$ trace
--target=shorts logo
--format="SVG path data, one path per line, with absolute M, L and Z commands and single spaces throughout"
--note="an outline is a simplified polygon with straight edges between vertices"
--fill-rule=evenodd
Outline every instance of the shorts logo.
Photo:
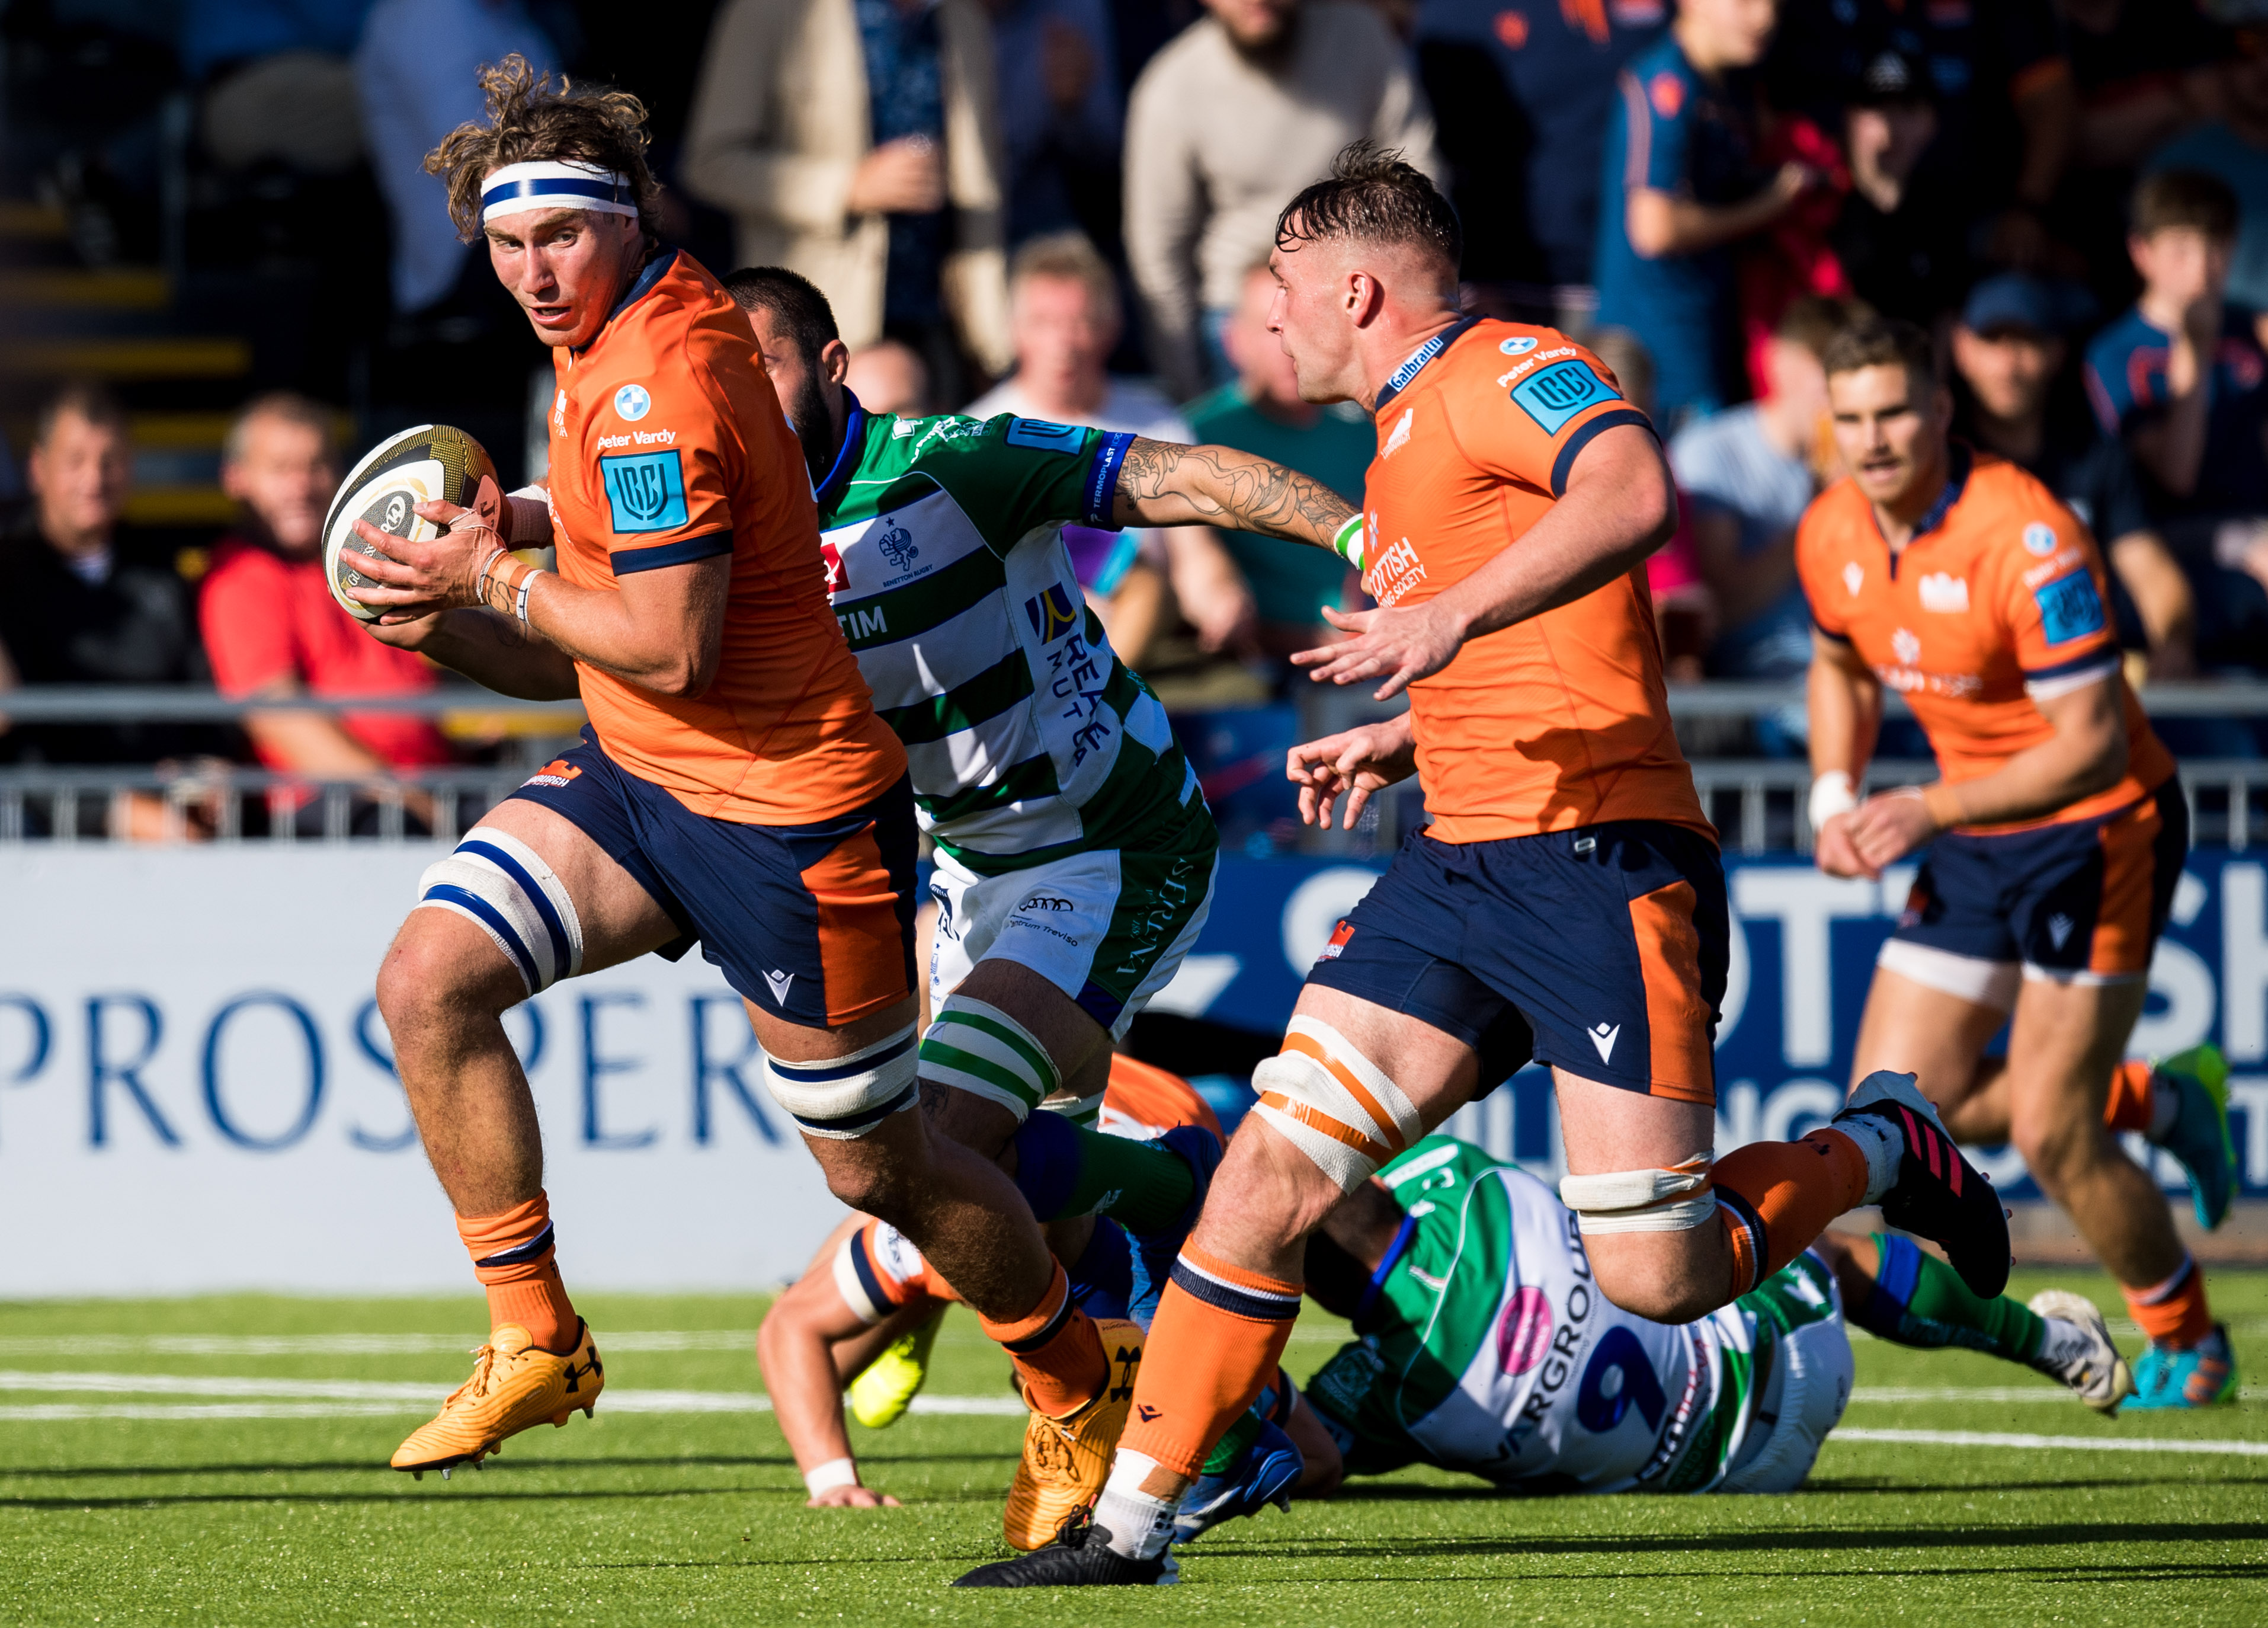
M 608 497 L 613 530 L 620 535 L 662 531 L 687 525 L 688 515 L 679 452 L 672 451 L 600 457 L 600 462 L 602 482 Z
M 651 410 L 652 400 L 648 392 L 641 386 L 632 383 L 622 386 L 613 396 L 613 407 L 617 416 L 626 422 L 636 422 L 644 418 Z
M 2054 553 L 2058 541 L 2052 527 L 2042 523 L 2033 523 L 2026 527 L 2021 534 L 2022 546 L 2031 554 L 2043 557 Z
M 2041 612 L 2043 635 L 2050 645 L 2065 643 L 2100 632 L 2105 626 L 2105 612 L 2091 576 L 2080 571 L 2058 578 L 2034 591 L 2034 598 Z
M 1970 608 L 1969 591 L 1965 578 L 1953 577 L 1949 573 L 1939 572 L 1923 576 L 1918 584 L 1921 607 L 1925 611 L 1950 614 L 1965 613 Z
M 1543 369 L 1513 388 L 1510 400 L 1521 408 L 1547 434 L 1555 435 L 1573 417 L 1595 402 L 1621 398 L 1587 365 L 1579 359 L 1570 359 Z
M 1035 895 L 1028 897 L 1017 907 L 1020 912 L 1039 911 L 1054 912 L 1070 912 L 1075 908 L 1070 900 L 1056 895 Z
M 2073 919 L 2066 914 L 2058 912 L 2049 917 L 2046 924 L 2054 947 L 2059 951 L 2065 947 L 2075 925 Z
M 1337 924 L 1329 940 L 1318 956 L 1319 961 L 1338 960 L 1355 931 L 1351 923 L 1343 918 Z
M 554 787 L 563 787 L 582 774 L 581 769 L 561 759 L 555 759 L 529 777 L 524 784 L 532 785 L 538 785 Z
M 1619 1024 L 1610 1026 L 1602 1021 L 1586 1030 L 1603 1064 L 1610 1064 L 1612 1051 L 1618 1038 L 1620 1028 Z
M 877 546 L 894 571 L 902 572 L 917 556 L 918 551 L 909 531 L 895 523 L 891 517 L 885 517 L 886 530 L 876 539 Z
M 1498 346 L 1501 354 L 1513 357 L 1522 356 L 1535 349 L 1540 342 L 1534 336 L 1523 335 L 1505 339 Z
M 1068 593 L 1060 584 L 1049 584 L 1042 593 L 1027 600 L 1024 609 L 1042 645 L 1049 644 L 1064 634 L 1076 631 L 1082 623 Z
M 776 1004 L 784 1009 L 789 991 L 796 975 L 768 970 L 762 975 Z
M 1081 449 L 1086 431 L 1080 428 L 1039 420 L 1017 417 L 1012 420 L 1005 438 L 1009 446 L 1063 453 L 1075 453 Z
M 1859 594 L 1865 578 L 1864 568 L 1855 562 L 1845 563 L 1842 570 L 1841 576 L 1848 594 L 1854 598 Z
M 1891 643 L 1894 654 L 1900 664 L 1911 667 L 1920 659 L 1921 645 L 1918 637 L 1906 629 L 1899 628 L 1893 632 Z

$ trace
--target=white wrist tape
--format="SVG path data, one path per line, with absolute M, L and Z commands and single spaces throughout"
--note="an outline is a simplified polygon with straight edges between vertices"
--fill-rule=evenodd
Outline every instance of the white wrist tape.
M 835 1459 L 815 1466 L 803 1474 L 808 1494 L 815 1498 L 838 1487 L 860 1484 L 855 1462 L 848 1456 Z
M 1816 834 L 1831 817 L 1855 809 L 1858 800 L 1852 775 L 1843 770 L 1830 770 L 1818 776 L 1812 784 L 1808 796 L 1808 816 L 1812 830 Z
M 1366 529 L 1364 514 L 1357 513 L 1345 521 L 1334 537 L 1332 548 L 1359 573 L 1366 570 Z

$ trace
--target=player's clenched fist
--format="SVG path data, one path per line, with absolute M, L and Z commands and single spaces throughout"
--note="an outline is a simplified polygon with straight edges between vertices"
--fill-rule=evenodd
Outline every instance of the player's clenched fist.
M 1351 830 L 1371 793 L 1407 777 L 1416 770 L 1414 733 L 1407 713 L 1399 718 L 1359 727 L 1293 747 L 1287 755 L 1287 778 L 1299 785 L 1301 817 L 1306 823 L 1329 828 L 1335 801 L 1344 794 L 1346 799 L 1343 827 Z
M 1879 880 L 1882 869 L 1930 842 L 1941 829 L 1918 787 L 1904 787 L 1876 794 L 1853 809 L 1828 818 L 1819 831 L 1815 856 L 1821 869 L 1831 875 Z
M 382 552 L 379 556 L 356 559 L 356 571 L 379 586 L 350 591 L 364 603 L 384 608 L 394 621 L 428 615 L 440 610 L 482 606 L 482 569 L 505 550 L 502 538 L 473 511 L 436 500 L 416 505 L 417 516 L 446 528 L 438 538 L 423 542 L 382 532 L 364 519 L 353 522 L 357 536 Z
M 1414 681 L 1440 671 L 1456 655 L 1469 626 L 1468 617 L 1439 599 L 1417 606 L 1344 613 L 1326 606 L 1322 613 L 1333 627 L 1358 635 L 1352 639 L 1295 653 L 1290 659 L 1297 666 L 1313 667 L 1311 680 L 1345 684 L 1383 674 L 1384 681 L 1374 693 L 1377 700 L 1389 699 Z

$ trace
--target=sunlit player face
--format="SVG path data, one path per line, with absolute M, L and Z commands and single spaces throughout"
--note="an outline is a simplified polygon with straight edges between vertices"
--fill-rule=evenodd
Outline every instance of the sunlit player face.
M 493 267 L 499 279 L 528 315 L 538 337 L 548 345 L 579 347 L 591 342 L 643 262 L 644 244 L 637 217 L 595 210 L 534 209 L 489 220 L 484 228 Z
M 1343 276 L 1344 254 L 1335 241 L 1281 244 L 1270 254 L 1269 269 L 1276 285 L 1264 325 L 1290 359 L 1301 400 L 1326 403 L 1359 395 L 1357 312 Z
M 1860 490 L 1874 504 L 1895 512 L 1911 505 L 1940 475 L 1946 459 L 1946 438 L 1951 411 L 1949 396 L 1943 390 L 1916 389 L 1904 366 L 1891 362 L 1829 375 L 1827 383 L 1834 438 L 1838 453 Z

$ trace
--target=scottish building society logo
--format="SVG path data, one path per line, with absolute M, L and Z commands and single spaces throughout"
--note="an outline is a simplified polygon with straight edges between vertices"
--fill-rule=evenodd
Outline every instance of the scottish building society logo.
M 601 479 L 608 497 L 613 530 L 620 535 L 665 531 L 687 524 L 688 513 L 680 456 L 675 449 L 654 453 L 600 457 Z

